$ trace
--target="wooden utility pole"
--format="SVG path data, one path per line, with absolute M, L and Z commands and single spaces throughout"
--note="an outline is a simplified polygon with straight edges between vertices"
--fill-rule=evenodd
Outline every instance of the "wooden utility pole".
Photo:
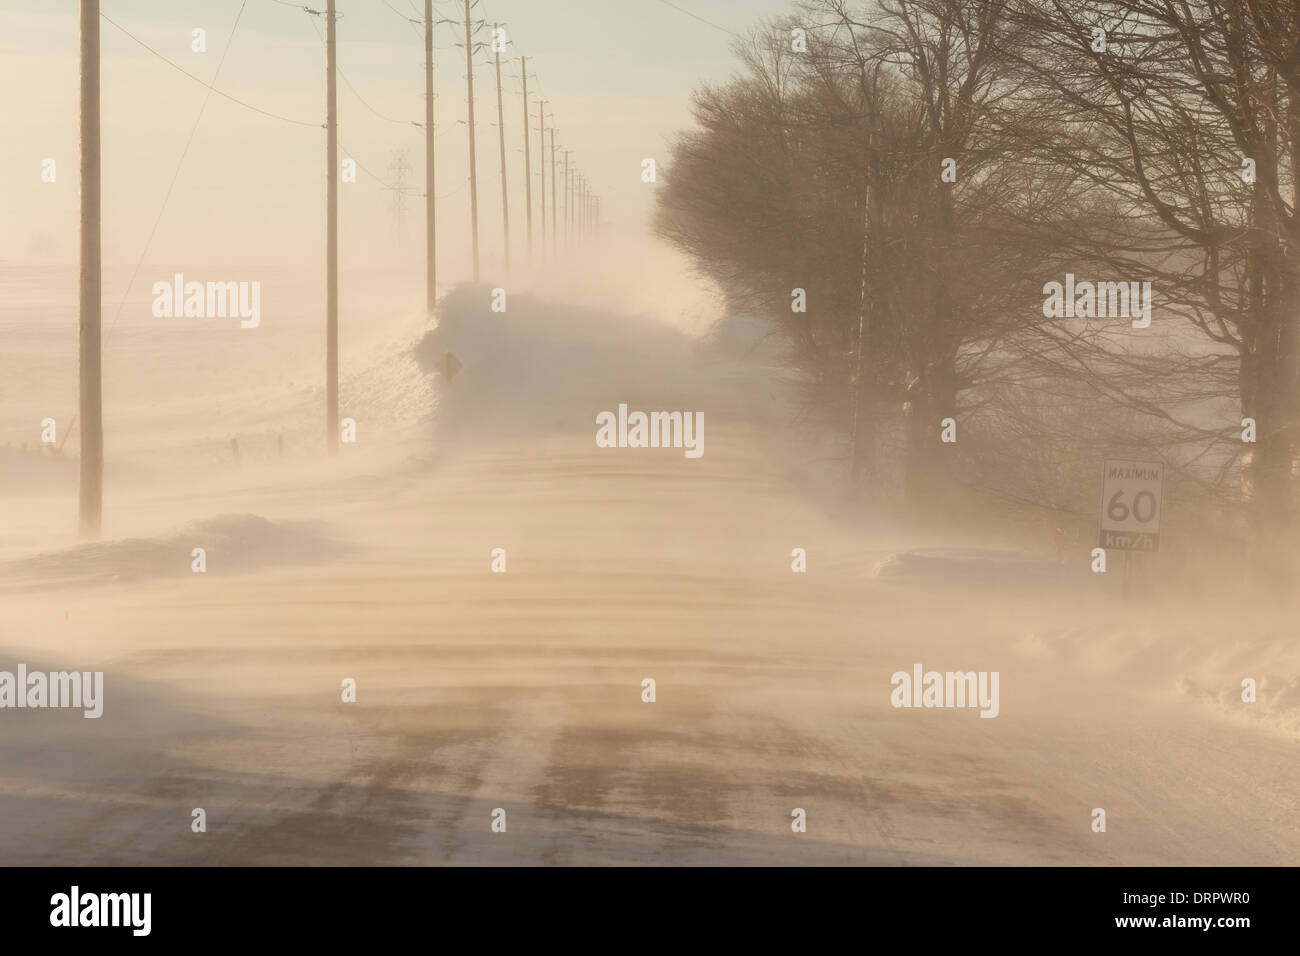
M 550 130 L 551 150 L 551 187 L 552 209 L 552 244 L 553 252 L 556 248 L 558 211 L 556 199 L 556 158 L 555 129 L 553 125 Z
M 531 169 L 529 120 L 530 114 L 528 99 L 526 56 L 521 56 L 520 60 L 523 85 L 524 139 L 526 207 L 526 218 L 528 249 L 530 261 L 532 256 L 532 226 Z
M 335 0 L 327 0 L 327 254 L 327 302 L 326 413 L 329 452 L 337 453 L 339 443 L 338 348 L 338 239 L 337 194 L 340 171 L 338 166 L 337 143 L 336 50 L 336 19 Z
M 570 150 L 566 148 L 564 151 L 564 167 L 565 189 L 566 204 L 565 205 L 565 218 L 566 222 L 565 237 L 566 249 L 571 242 L 572 206 L 570 191 L 570 175 L 569 160 Z
M 426 310 L 429 315 L 433 315 L 436 308 L 436 240 L 435 217 L 435 152 L 433 68 L 433 33 L 432 0 L 425 0 L 424 7 L 425 80 L 426 90 L 425 123 L 426 171 Z
M 500 23 L 494 25 L 493 37 L 498 107 L 498 123 L 500 150 L 501 182 L 504 237 L 505 265 L 508 274 L 510 267 L 510 232 L 508 210 L 508 197 L 502 87 L 501 74 L 501 62 L 499 37 Z
M 547 100 L 539 100 L 539 169 L 541 177 L 540 190 L 541 218 L 541 231 L 543 246 L 545 233 L 546 219 L 545 190 L 545 146 L 544 113 Z
M 470 180 L 471 216 L 471 235 L 473 266 L 473 280 L 479 282 L 479 252 L 477 206 L 476 146 L 475 139 L 473 63 L 473 46 L 471 34 L 471 0 L 465 0 L 465 39 L 467 82 Z
M 80 204 L 79 353 L 79 414 L 83 427 L 79 463 L 79 518 L 81 535 L 97 538 L 101 531 L 103 455 L 101 326 L 102 314 L 101 235 L 100 59 L 99 0 L 80 0 Z
M 851 477 L 857 490 L 862 491 L 862 481 L 870 475 L 874 467 L 873 376 L 869 357 L 872 335 L 870 292 L 871 271 L 874 265 L 873 245 L 877 240 L 878 203 L 873 200 L 873 188 L 876 175 L 874 100 L 868 117 L 867 158 L 867 174 L 862 193 L 862 230 L 858 325 L 854 361 L 853 394 L 853 414 L 851 426 Z

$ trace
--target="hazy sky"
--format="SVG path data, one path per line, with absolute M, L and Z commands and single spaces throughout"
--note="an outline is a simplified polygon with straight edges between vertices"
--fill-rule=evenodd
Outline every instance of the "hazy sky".
M 665 138 L 689 123 L 689 95 L 700 82 L 724 80 L 736 70 L 727 33 L 682 11 L 740 33 L 762 18 L 790 11 L 787 0 L 479 0 L 473 16 L 506 25 L 512 59 L 529 56 L 530 86 L 551 102 L 559 147 L 569 147 L 603 199 L 607 224 L 643 229 L 654 189 L 639 182 L 642 157 L 665 158 Z M 209 97 L 146 262 L 263 262 L 288 265 L 319 260 L 323 246 L 325 133 L 319 126 L 296 125 L 260 115 L 213 94 Z M 76 260 L 78 129 L 78 21 L 76 0 L 0 0 L 0 195 L 6 227 L 0 235 L 0 258 L 11 260 Z M 179 66 L 209 82 L 225 54 L 215 87 L 264 110 L 307 123 L 324 123 L 324 20 L 284 0 L 102 0 L 102 12 Z M 101 19 L 105 262 L 132 264 L 139 258 L 208 91 Z M 423 0 L 339 0 L 339 68 L 368 106 L 339 81 L 340 151 L 386 181 L 395 150 L 407 149 L 409 187 L 423 190 L 423 131 L 402 121 L 423 119 L 423 43 L 411 22 Z M 464 51 L 464 25 L 436 27 L 437 188 L 440 259 L 453 271 L 464 267 L 469 204 Z M 406 261 L 418 262 L 423 251 L 422 198 L 410 195 L 400 230 L 394 224 L 393 193 L 362 171 L 358 182 L 340 187 L 341 255 L 353 264 L 385 260 L 400 248 Z M 500 254 L 502 239 L 495 78 L 487 48 L 475 55 L 481 249 L 486 262 Z M 502 61 L 513 242 L 523 243 L 523 161 L 518 64 Z M 435 17 L 464 17 L 463 2 L 435 2 Z M 46 156 L 56 160 L 57 182 L 41 183 L 41 163 Z M 207 53 L 191 52 L 192 29 L 207 30 Z M 532 121 L 534 207 L 537 203 L 536 119 Z M 232 43 L 230 32 L 245 5 Z

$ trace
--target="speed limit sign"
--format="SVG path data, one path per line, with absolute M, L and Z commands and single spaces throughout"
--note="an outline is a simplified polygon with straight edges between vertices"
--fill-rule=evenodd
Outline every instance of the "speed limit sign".
M 1154 552 L 1158 550 L 1164 471 L 1164 463 L 1106 459 L 1104 463 L 1100 523 L 1100 547 L 1110 550 Z

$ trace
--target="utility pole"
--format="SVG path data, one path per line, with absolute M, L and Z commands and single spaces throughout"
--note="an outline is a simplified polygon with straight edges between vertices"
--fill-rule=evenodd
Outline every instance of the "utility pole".
M 553 252 L 556 248 L 558 211 L 556 199 L 556 158 L 555 129 L 553 125 L 550 130 L 551 148 L 551 183 L 552 213 L 552 244 Z
M 508 274 L 510 269 L 510 230 L 509 226 L 505 136 L 504 129 L 500 47 L 504 45 L 500 40 L 500 23 L 495 23 L 493 30 L 493 45 L 495 64 L 498 110 L 498 123 L 500 150 L 501 182 L 504 235 L 505 265 Z
M 526 216 L 528 249 L 530 261 L 532 256 L 532 218 L 530 141 L 529 123 L 530 113 L 528 101 L 527 75 L 526 57 L 521 55 L 520 59 L 523 84 L 524 131 L 524 149 L 526 173 L 525 178 L 526 202 Z
M 570 181 L 569 158 L 570 150 L 566 148 L 564 151 L 564 163 L 565 195 L 566 199 L 565 210 L 566 229 L 565 230 L 565 240 L 566 248 L 569 247 L 571 240 L 571 232 L 572 206 L 570 192 Z
M 479 282 L 479 252 L 477 206 L 477 185 L 475 143 L 473 62 L 473 47 L 471 35 L 471 0 L 465 0 L 465 40 L 467 79 L 470 180 L 471 216 L 471 233 L 473 264 L 473 280 Z
M 433 40 L 432 0 L 424 0 L 425 83 L 426 89 L 425 120 L 426 176 L 426 310 L 428 315 L 433 316 L 436 306 L 436 240 L 435 217 L 435 163 L 434 138 Z
M 851 426 L 851 475 L 856 491 L 863 491 L 863 481 L 871 476 L 875 465 L 874 380 L 870 355 L 872 347 L 871 280 L 875 265 L 875 246 L 878 241 L 879 203 L 874 188 L 878 172 L 876 149 L 875 83 L 873 77 L 872 94 L 872 108 L 868 115 L 867 146 L 867 175 L 862 194 L 862 233 L 858 323 L 854 361 L 853 392 L 853 414 Z
M 80 0 L 80 193 L 79 364 L 79 413 L 83 427 L 79 463 L 79 513 L 80 533 L 85 537 L 98 537 L 101 531 L 103 454 L 101 330 L 102 309 L 101 232 L 100 66 L 100 13 L 98 0 Z
M 329 453 L 337 453 L 339 441 L 338 352 L 338 243 L 337 194 L 339 174 L 337 148 L 336 45 L 336 17 L 335 0 L 327 0 L 327 198 L 327 338 L 326 361 L 326 420 Z
M 545 146 L 544 115 L 545 107 L 548 101 L 539 99 L 539 169 L 541 176 L 540 192 L 541 214 L 541 232 L 544 247 L 544 241 L 546 221 L 545 188 Z

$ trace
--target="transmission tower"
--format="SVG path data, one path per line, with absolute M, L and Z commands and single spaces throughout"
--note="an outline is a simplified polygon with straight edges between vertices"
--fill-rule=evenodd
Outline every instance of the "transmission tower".
M 383 188 L 393 193 L 392 211 L 393 215 L 393 229 L 395 241 L 400 243 L 403 235 L 403 224 L 406 207 L 406 176 L 410 169 L 407 149 L 391 151 L 388 169 L 388 183 Z

